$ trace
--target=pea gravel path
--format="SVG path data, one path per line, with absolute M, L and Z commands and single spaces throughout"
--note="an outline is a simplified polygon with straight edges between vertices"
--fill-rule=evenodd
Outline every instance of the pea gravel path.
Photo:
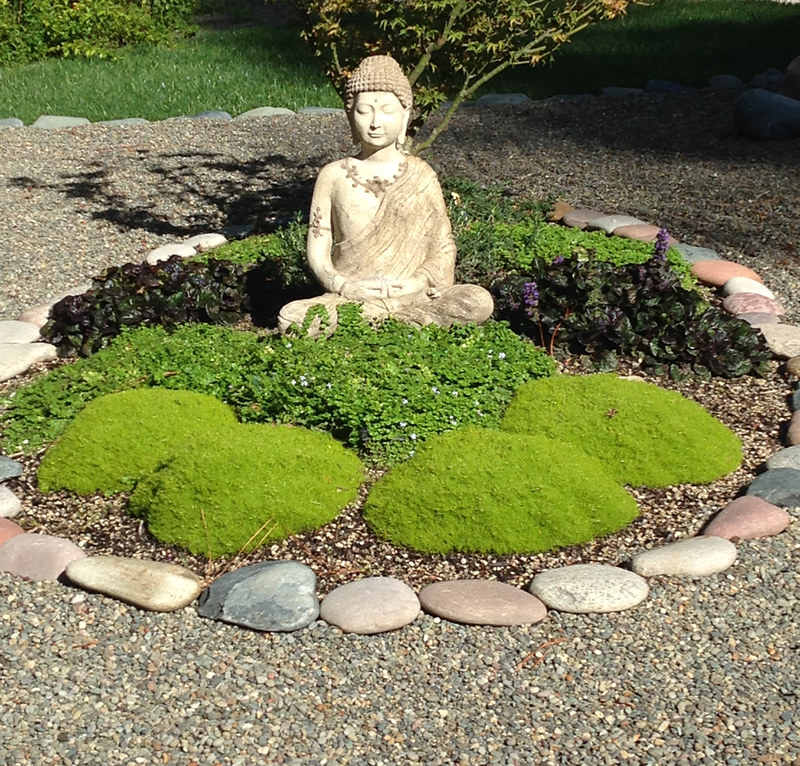
M 786 532 L 770 540 L 742 543 L 731 571 L 698 581 L 655 578 L 651 598 L 632 611 L 598 617 L 551 613 L 539 627 L 506 629 L 464 627 L 424 617 L 398 633 L 371 637 L 344 636 L 322 623 L 293 634 L 259 634 L 204 620 L 191 609 L 160 616 L 54 584 L 20 582 L 0 573 L 0 762 L 11 764 L 498 764 L 800 764 L 797 668 L 800 645 L 797 606 L 800 524 Z M 52 133 L 25 128 L 3 130 L 0 163 L 0 317 L 7 318 L 114 263 L 140 258 L 156 244 L 230 224 L 254 223 L 261 228 L 305 205 L 316 167 L 350 148 L 346 127 L 337 116 L 303 116 L 271 121 L 162 123 L 114 130 L 96 126 Z M 736 137 L 730 122 L 731 96 L 702 94 L 556 104 L 462 115 L 437 147 L 433 160 L 442 173 L 503 180 L 514 191 L 558 194 L 573 204 L 633 214 L 664 226 L 689 243 L 706 245 L 759 271 L 796 318 L 800 315 L 797 267 L 800 142 L 753 143 Z M 777 379 L 713 390 L 731 426 L 752 431 L 747 466 L 726 492 L 752 477 L 756 464 L 777 448 L 785 385 Z M 680 489 L 663 494 L 664 505 L 682 500 Z

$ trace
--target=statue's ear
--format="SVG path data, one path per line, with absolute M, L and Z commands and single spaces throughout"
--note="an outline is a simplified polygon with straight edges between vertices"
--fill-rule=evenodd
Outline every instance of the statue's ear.
M 401 144 L 405 144 L 408 126 L 411 118 L 411 113 L 412 111 L 411 106 L 404 108 L 404 113 L 402 123 L 401 131 L 398 140 Z

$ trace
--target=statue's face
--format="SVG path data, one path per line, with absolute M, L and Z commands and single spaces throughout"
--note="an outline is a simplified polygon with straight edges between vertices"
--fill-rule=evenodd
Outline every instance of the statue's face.
M 396 95 L 390 92 L 363 92 L 356 95 L 351 116 L 351 121 L 355 137 L 363 146 L 378 149 L 394 144 L 396 140 L 404 141 L 410 110 L 404 108 Z

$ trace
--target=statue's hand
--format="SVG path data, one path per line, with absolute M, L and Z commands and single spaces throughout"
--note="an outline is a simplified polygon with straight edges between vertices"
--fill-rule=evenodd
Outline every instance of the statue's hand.
M 380 298 L 385 298 L 389 296 L 389 286 L 383 280 L 377 279 L 361 280 L 345 282 L 343 286 L 340 288 L 339 293 L 342 297 L 356 301 L 363 301 Z
M 389 297 L 395 297 L 414 294 L 420 292 L 426 288 L 427 284 L 425 281 L 415 278 L 411 278 L 404 280 L 394 280 L 389 283 L 388 288 L 388 293 Z

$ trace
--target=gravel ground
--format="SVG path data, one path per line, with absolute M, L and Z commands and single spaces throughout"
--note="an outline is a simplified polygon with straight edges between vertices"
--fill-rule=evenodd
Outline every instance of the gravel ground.
M 291 635 L 253 633 L 200 619 L 191 608 L 169 615 L 154 615 L 55 584 L 20 582 L 0 573 L 0 659 L 4 682 L 0 691 L 0 761 L 11 764 L 247 764 L 251 763 L 354 764 L 732 764 L 800 763 L 796 670 L 800 633 L 796 622 L 800 531 L 797 524 L 778 538 L 740 544 L 738 561 L 728 573 L 696 581 L 655 578 L 651 598 L 632 611 L 598 617 L 552 613 L 539 627 L 501 629 L 458 626 L 426 617 L 397 633 L 372 637 L 345 636 L 321 623 Z M 350 150 L 346 124 L 336 115 L 233 122 L 170 122 L 115 130 L 94 126 L 52 133 L 25 128 L 5 130 L 0 170 L 0 316 L 8 317 L 116 263 L 139 259 L 155 245 L 228 225 L 251 223 L 262 229 L 304 207 L 318 166 Z M 756 268 L 797 319 L 800 314 L 797 259 L 800 141 L 754 143 L 735 136 L 730 120 L 731 95 L 698 94 L 536 105 L 527 109 L 463 112 L 437 145 L 432 161 L 443 174 L 502 181 L 514 192 L 558 195 L 575 205 L 633 214 L 667 227 L 675 236 Z M 761 462 L 778 448 L 788 389 L 776 366 L 770 379 L 684 384 L 680 390 L 700 401 L 744 438 L 746 460 L 741 471 L 708 487 L 637 493 L 643 519 L 609 540 L 545 557 L 418 557 L 377 543 L 362 526 L 355 508 L 321 532 L 274 547 L 268 555 L 295 557 L 315 567 L 323 594 L 337 583 L 368 574 L 395 574 L 416 587 L 442 576 L 491 576 L 523 586 L 540 568 L 583 560 L 618 562 L 637 549 L 695 533 L 706 519 L 751 480 Z M 123 549 L 167 559 L 179 553 L 153 547 L 138 527 L 99 499 L 40 498 L 32 487 L 36 457 L 13 488 L 26 498 L 25 526 L 66 533 L 95 552 Z M 100 525 L 98 517 L 108 511 L 116 522 Z

